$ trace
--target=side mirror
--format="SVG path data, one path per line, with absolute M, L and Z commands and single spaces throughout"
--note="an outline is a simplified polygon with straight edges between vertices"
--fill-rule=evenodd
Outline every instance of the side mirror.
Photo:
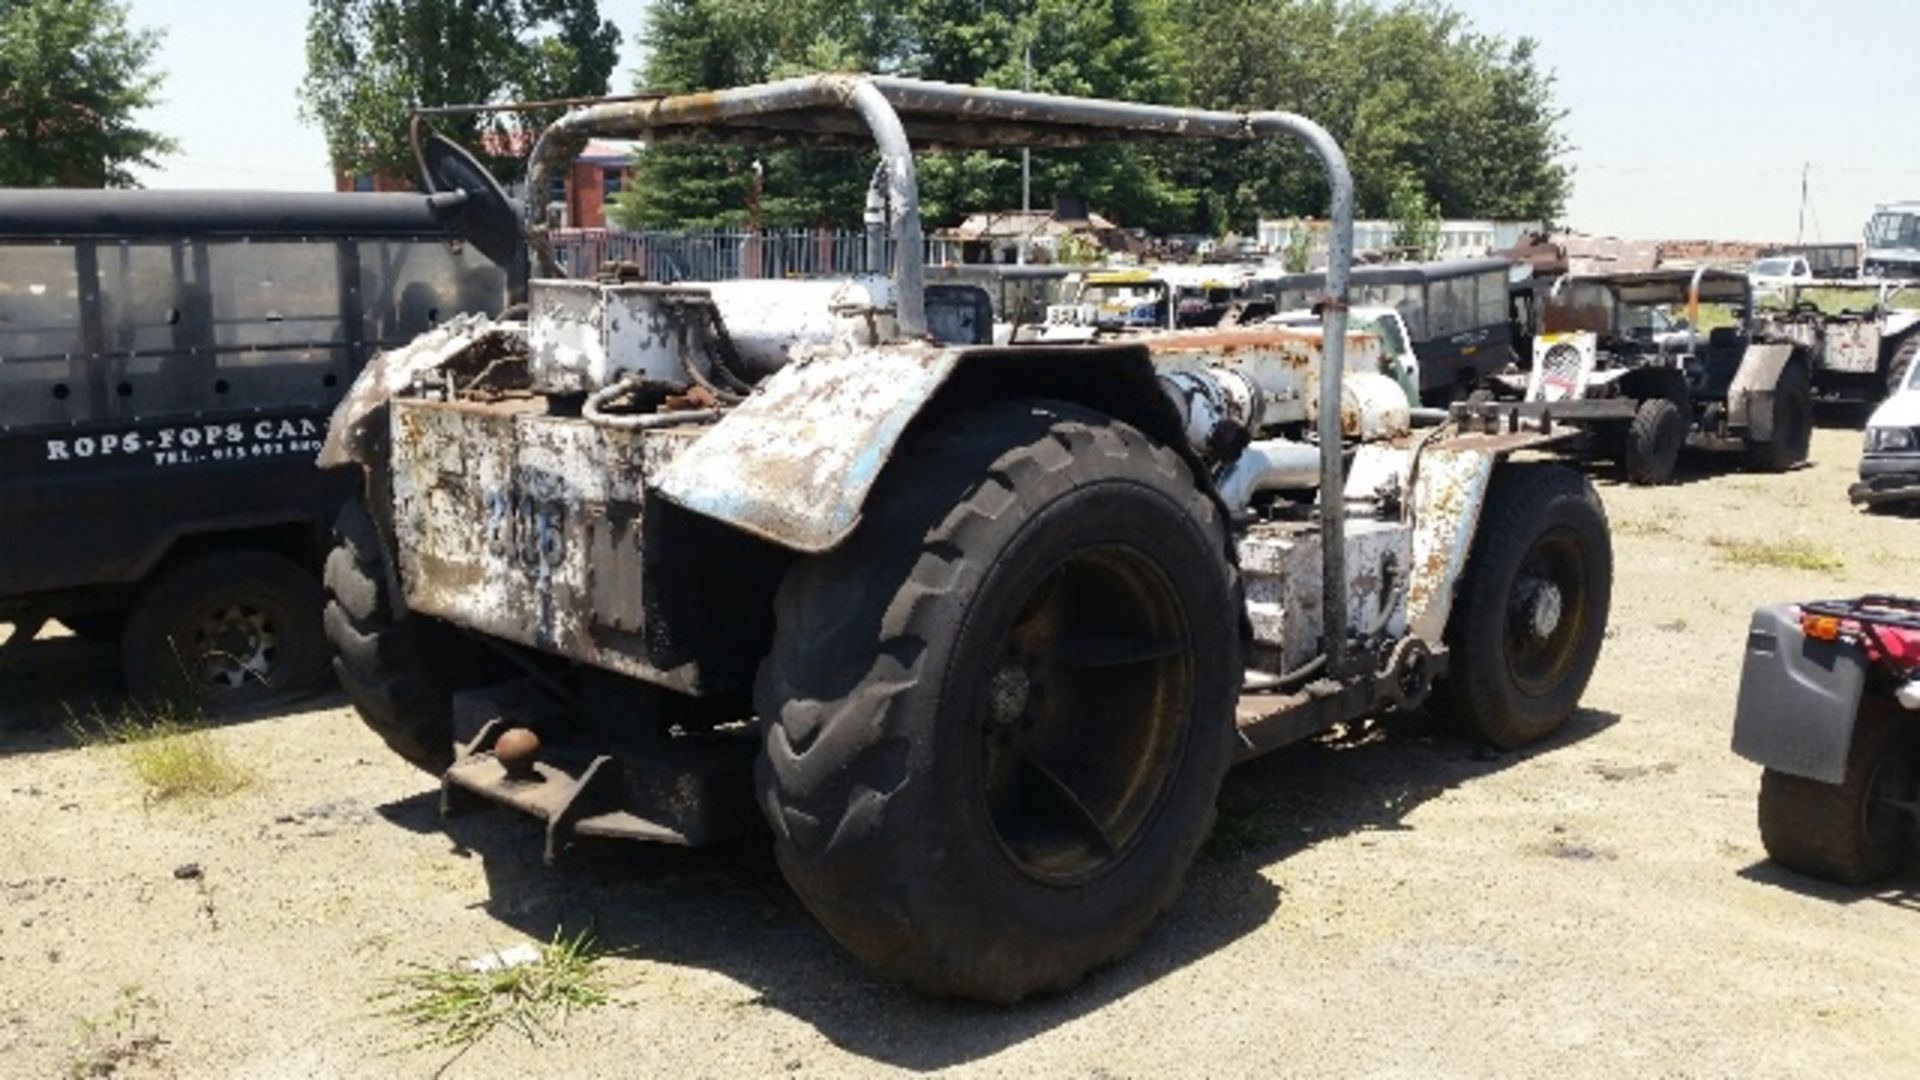
M 1686 331 L 1691 330 L 1691 325 L 1688 319 L 1684 317 L 1680 317 L 1672 320 L 1670 324 L 1670 328 L 1675 331 Z

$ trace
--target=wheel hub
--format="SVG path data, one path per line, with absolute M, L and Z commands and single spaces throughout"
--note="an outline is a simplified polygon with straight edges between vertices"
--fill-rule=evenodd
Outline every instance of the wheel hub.
M 1073 553 L 1030 586 L 1003 638 L 999 656 L 980 686 L 982 778 L 990 823 L 1003 849 L 1022 872 L 1053 885 L 1086 880 L 1122 859 L 1145 828 L 1180 759 L 1179 743 L 1193 697 L 1191 652 L 1184 618 L 1169 580 L 1150 560 L 1131 548 L 1100 546 Z
M 250 607 L 234 605 L 210 613 L 194 632 L 203 683 L 222 689 L 238 689 L 252 682 L 265 682 L 272 666 L 277 640 L 277 629 L 263 611 Z
M 996 724 L 1005 725 L 1013 724 L 1025 713 L 1031 696 L 1032 681 L 1024 666 L 1010 663 L 1002 666 L 994 673 L 989 690 L 989 707 L 992 718 Z
M 1559 627 L 1564 615 L 1564 601 L 1560 588 L 1551 580 L 1531 578 L 1519 583 L 1515 593 L 1515 614 L 1535 639 L 1541 641 L 1549 640 Z

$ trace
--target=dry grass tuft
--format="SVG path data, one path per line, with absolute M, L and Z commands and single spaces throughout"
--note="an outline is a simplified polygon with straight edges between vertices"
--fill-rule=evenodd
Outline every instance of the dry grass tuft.
M 1800 539 L 1774 541 L 1737 539 L 1725 537 L 1715 537 L 1710 542 L 1723 561 L 1737 565 L 1817 572 L 1836 572 L 1844 569 L 1844 562 L 1838 554 L 1826 546 Z
M 119 752 L 149 801 L 208 800 L 232 794 L 253 784 L 254 776 L 216 741 L 197 706 L 175 703 L 143 704 L 128 702 L 107 710 L 97 707 L 85 714 L 69 714 L 67 726 L 76 743 L 83 747 L 107 747 Z
M 152 1030 L 151 1014 L 156 1002 L 135 983 L 122 987 L 115 1005 L 104 1017 L 83 1017 L 75 1023 L 77 1045 L 67 1064 L 66 1075 L 73 1079 L 113 1076 L 127 1066 L 137 1069 L 154 1067 L 166 1041 Z

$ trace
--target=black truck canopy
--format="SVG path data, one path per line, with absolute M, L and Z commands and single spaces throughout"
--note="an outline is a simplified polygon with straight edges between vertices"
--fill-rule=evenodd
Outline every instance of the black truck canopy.
M 0 239 L 47 239 L 209 236 L 281 237 L 444 235 L 458 230 L 468 197 L 459 191 L 427 196 L 401 193 L 293 193 L 264 191 L 0 189 Z

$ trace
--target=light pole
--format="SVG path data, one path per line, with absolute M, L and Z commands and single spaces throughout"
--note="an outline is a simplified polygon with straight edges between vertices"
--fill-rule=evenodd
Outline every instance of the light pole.
M 1023 147 L 1021 151 L 1022 221 L 1022 231 L 1017 249 L 1017 264 L 1026 265 L 1028 240 L 1031 234 L 1031 148 Z M 1025 46 L 1023 61 L 1023 91 L 1031 91 L 1032 71 L 1031 40 Z

